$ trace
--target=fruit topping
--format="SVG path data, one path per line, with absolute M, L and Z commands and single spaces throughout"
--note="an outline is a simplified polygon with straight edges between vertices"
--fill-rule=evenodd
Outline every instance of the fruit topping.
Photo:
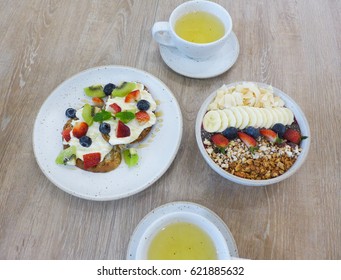
M 101 98 L 106 96 L 103 90 L 103 86 L 101 85 L 94 85 L 84 88 L 84 91 L 87 96 L 92 97 L 99 97 Z
M 135 166 L 138 162 L 139 157 L 138 156 L 136 149 L 132 148 L 130 148 L 123 151 L 123 157 L 126 164 L 130 167 Z
M 87 168 L 93 167 L 100 163 L 101 155 L 99 152 L 95 152 L 97 153 L 93 153 L 85 154 L 83 155 L 84 169 L 89 169 Z
M 101 112 L 96 113 L 93 118 L 94 121 L 97 122 L 102 122 L 106 120 L 108 120 L 113 117 L 112 116 L 110 112 L 103 110 L 101 110 Z
M 148 113 L 144 111 L 138 111 L 135 115 L 136 119 L 141 125 L 144 124 L 150 120 L 150 117 Z
M 111 130 L 111 127 L 109 123 L 104 122 L 102 123 L 101 123 L 99 127 L 99 131 L 104 134 L 109 134 Z
M 116 132 L 116 136 L 117 138 L 121 138 L 130 136 L 130 128 L 121 121 L 119 119 Z
M 137 103 L 137 106 L 138 110 L 142 111 L 146 111 L 150 108 L 150 104 L 149 101 L 148 101 L 144 99 L 141 100 L 140 99 Z
M 278 134 L 274 131 L 270 129 L 260 129 L 260 134 L 266 138 L 266 139 L 272 143 L 281 143 L 282 141 L 278 136 Z
M 113 110 L 114 112 L 114 114 L 121 112 L 122 109 L 121 108 L 117 103 L 113 103 L 109 105 Z
M 85 104 L 82 111 L 82 116 L 84 120 L 87 124 L 89 126 L 91 126 L 93 123 L 93 118 L 94 108 L 89 104 Z
M 238 129 L 234 127 L 229 127 L 225 129 L 222 133 L 222 134 L 230 140 L 232 140 L 236 138 L 237 138 L 238 134 L 237 135 Z
M 239 131 L 238 134 L 239 138 L 243 141 L 246 146 L 251 149 L 251 153 L 257 146 L 257 143 L 255 139 L 251 136 L 243 132 Z
M 88 130 L 88 126 L 86 122 L 77 122 L 73 128 L 72 132 L 75 137 L 79 139 L 80 138 L 85 135 L 86 135 L 86 134 Z
M 98 107 L 102 107 L 104 106 L 104 102 L 103 99 L 102 99 L 98 97 L 93 97 L 92 100 L 93 104 Z
M 73 108 L 69 108 L 65 111 L 65 115 L 69 118 L 76 118 L 76 110 Z
M 288 128 L 285 132 L 283 136 L 283 138 L 293 143 L 298 144 L 303 140 L 307 138 L 306 136 L 302 136 L 300 132 L 291 128 Z
M 131 103 L 139 100 L 140 96 L 140 90 L 135 90 L 126 95 L 125 100 L 126 103 Z
M 65 128 L 62 132 L 62 136 L 65 141 L 68 142 L 69 142 L 71 138 L 70 134 L 71 130 L 71 128 Z
M 136 86 L 136 84 L 132 82 L 124 82 L 119 86 L 115 87 L 112 92 L 112 96 L 115 97 L 125 97 L 126 95 L 134 90 Z
M 221 126 L 221 119 L 220 114 L 215 110 L 211 110 L 213 111 L 208 111 L 205 115 L 203 119 L 203 126 L 206 131 L 212 133 L 212 132 L 216 132 Z
M 214 134 L 211 138 L 211 140 L 215 146 L 217 146 L 219 148 L 226 148 L 228 146 L 229 142 L 229 141 L 226 137 L 221 134 Z
M 116 86 L 114 84 L 110 83 L 109 83 L 105 85 L 103 89 L 103 91 L 107 97 L 108 96 L 111 95 L 113 90 L 114 90 Z
M 272 130 L 278 134 L 278 137 L 283 138 L 284 134 L 286 130 L 285 124 L 284 126 L 282 123 L 276 123 L 272 128 Z
M 124 123 L 125 123 L 125 124 L 129 122 L 135 118 L 135 114 L 129 111 L 122 111 L 124 112 L 120 112 L 115 115 L 115 117 L 119 119 Z
M 79 143 L 84 147 L 90 147 L 92 143 L 92 139 L 89 137 L 85 135 L 83 136 L 79 139 Z
M 55 161 L 58 164 L 64 164 L 64 166 L 68 162 L 74 158 L 75 158 L 76 152 L 76 148 L 75 146 L 71 146 L 61 151 L 57 157 Z
M 249 135 L 253 137 L 255 139 L 257 139 L 260 135 L 259 129 L 256 128 L 251 126 L 249 126 L 247 127 L 242 131 Z

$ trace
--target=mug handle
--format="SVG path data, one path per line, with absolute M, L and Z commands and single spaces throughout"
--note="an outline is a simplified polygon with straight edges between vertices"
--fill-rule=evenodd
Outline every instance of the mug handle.
M 169 22 L 162 21 L 164 22 L 155 22 L 152 28 L 152 35 L 155 41 L 159 42 L 158 43 L 166 46 L 175 47 L 175 46 L 171 37 L 170 33 Z

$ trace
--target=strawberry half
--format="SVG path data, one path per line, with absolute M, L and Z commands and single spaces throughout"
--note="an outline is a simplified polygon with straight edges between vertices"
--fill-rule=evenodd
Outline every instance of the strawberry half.
M 221 134 L 215 134 L 211 137 L 211 141 L 215 144 L 214 145 L 220 148 L 226 148 L 228 146 L 229 142 L 229 141 L 226 137 Z
M 97 97 L 93 97 L 92 99 L 92 103 L 93 102 L 95 106 L 99 107 L 103 107 L 104 106 L 104 102 L 101 98 Z
M 130 136 L 130 128 L 121 121 L 119 119 L 118 123 L 116 133 L 117 138 L 121 138 Z
M 282 141 L 278 136 L 278 134 L 272 130 L 270 129 L 260 129 L 259 131 L 261 135 L 263 135 L 266 139 L 272 143 L 281 143 Z
M 251 152 L 253 152 L 257 146 L 257 143 L 255 139 L 251 136 L 243 132 L 239 131 L 240 132 L 236 132 L 238 133 L 238 137 L 242 140 L 247 147 L 250 148 Z
M 122 110 L 120 106 L 116 103 L 112 103 L 114 104 L 110 104 L 109 107 L 111 107 L 113 110 L 115 114 L 121 112 Z
M 97 152 L 98 153 L 94 153 L 84 154 L 83 156 L 84 168 L 87 169 L 91 167 L 93 167 L 99 164 L 100 163 L 101 155 L 101 154 Z
M 63 139 L 67 142 L 69 142 L 71 138 L 70 134 L 71 130 L 71 128 L 67 128 L 62 131 L 62 135 Z
M 308 138 L 306 136 L 302 136 L 299 131 L 289 128 L 284 132 L 283 138 L 293 143 L 298 144 L 302 141 L 301 140 Z
M 139 100 L 140 98 L 140 90 L 135 90 L 131 92 L 125 97 L 125 102 L 128 103 L 134 102 Z
M 86 135 L 86 134 L 88 130 L 88 126 L 86 122 L 77 122 L 73 128 L 72 132 L 75 137 L 80 138 L 85 135 Z
M 142 125 L 150 120 L 150 117 L 148 113 L 144 111 L 137 111 L 139 112 L 135 113 L 136 121 L 137 119 L 138 123 Z

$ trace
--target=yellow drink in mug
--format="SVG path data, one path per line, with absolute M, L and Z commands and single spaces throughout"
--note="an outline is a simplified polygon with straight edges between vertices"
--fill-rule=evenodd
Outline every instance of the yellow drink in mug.
M 188 13 L 181 17 L 176 21 L 174 30 L 178 36 L 187 41 L 200 44 L 209 43 L 216 41 L 223 37 L 225 33 L 225 29 L 224 25 L 220 19 L 214 15 L 204 11 L 198 11 L 196 12 Z

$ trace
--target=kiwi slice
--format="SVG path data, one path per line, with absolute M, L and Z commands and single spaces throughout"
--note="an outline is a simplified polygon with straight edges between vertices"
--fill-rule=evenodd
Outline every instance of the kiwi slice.
M 132 148 L 130 148 L 123 151 L 123 157 L 126 164 L 130 167 L 137 165 L 139 157 L 138 156 L 136 149 Z
M 101 98 L 106 96 L 103 90 L 103 86 L 101 85 L 94 85 L 84 88 L 84 91 L 87 96 L 92 97 L 97 97 Z
M 61 151 L 57 157 L 55 161 L 58 164 L 62 164 L 66 165 L 67 163 L 75 158 L 76 152 L 76 146 L 71 146 Z
M 135 89 L 136 85 L 136 83 L 132 82 L 124 82 L 119 86 L 118 86 L 113 90 L 111 95 L 114 97 L 124 97 L 129 93 Z
M 85 104 L 82 111 L 82 116 L 84 120 L 88 125 L 89 126 L 91 126 L 92 125 L 94 120 L 93 121 L 93 117 L 94 111 L 93 106 L 92 106 L 89 104 Z

